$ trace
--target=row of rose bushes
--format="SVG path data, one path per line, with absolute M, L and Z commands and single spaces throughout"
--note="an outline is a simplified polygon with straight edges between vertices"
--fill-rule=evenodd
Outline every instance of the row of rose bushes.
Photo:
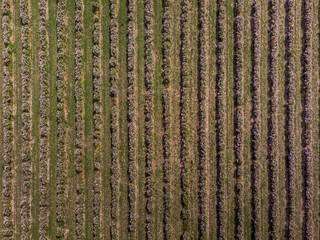
M 164 158 L 163 167 L 164 182 L 163 193 L 163 226 L 164 238 L 168 239 L 172 236 L 171 215 L 172 202 L 171 199 L 171 156 L 171 145 L 170 141 L 171 135 L 171 103 L 170 89 L 172 74 L 172 65 L 171 61 L 172 53 L 172 24 L 173 4 L 173 0 L 164 0 L 163 14 L 162 19 L 162 59 L 163 63 L 162 66 L 163 88 L 162 96 L 163 118 L 163 153 Z
M 259 170 L 260 161 L 261 135 L 261 107 L 260 96 L 261 92 L 260 73 L 261 72 L 260 68 L 261 60 L 260 61 L 261 53 L 260 35 L 261 25 L 261 13 L 259 1 L 253 0 L 252 8 L 251 27 L 251 32 L 252 40 L 251 51 L 252 73 L 251 79 L 252 99 L 251 101 L 252 105 L 252 109 L 251 116 L 252 120 L 251 131 L 251 161 L 252 159 L 251 168 L 251 220 L 252 234 L 251 232 L 252 239 L 259 239 L 261 235 L 260 230 L 261 223 L 260 212 L 260 208 L 261 200 L 259 195 L 260 177 Z
M 84 217 L 84 207 L 85 201 L 84 190 L 85 186 L 84 181 L 84 148 L 83 144 L 84 140 L 84 121 L 83 117 L 84 111 L 84 91 L 83 64 L 83 60 L 82 62 L 83 54 L 83 0 L 76 0 L 75 3 L 75 68 L 74 72 L 75 76 L 75 103 L 76 107 L 75 112 L 76 140 L 75 138 L 75 168 L 77 176 L 76 195 L 76 203 L 75 218 L 76 224 L 75 228 L 77 239 L 84 239 L 84 227 L 85 222 Z
M 216 206 L 217 216 L 217 239 L 226 239 L 225 235 L 226 235 L 225 197 L 226 193 L 225 185 L 226 177 L 225 169 L 226 153 L 226 125 L 225 127 L 226 113 L 225 109 L 226 105 L 226 70 L 225 57 L 226 25 L 226 0 L 218 0 L 217 5 L 217 16 L 216 39 L 217 43 L 216 54 L 216 64 L 217 68 L 216 85 L 216 137 L 217 173 L 217 189 L 216 194 L 217 202 Z
M 101 213 L 101 175 L 100 171 L 101 167 L 101 130 L 102 126 L 101 107 L 101 78 L 100 74 L 101 64 L 100 42 L 101 28 L 100 17 L 101 13 L 100 6 L 100 0 L 92 0 L 93 20 L 93 48 L 92 52 L 93 64 L 93 123 L 93 133 L 94 155 L 94 169 L 95 173 L 93 190 L 94 194 L 93 201 L 93 239 L 101 239 L 101 221 L 100 217 Z
M 49 141 L 48 143 L 49 135 L 49 89 L 48 66 L 48 43 L 47 20 L 48 22 L 47 9 L 48 5 L 46 0 L 39 0 L 39 37 L 40 41 L 39 60 L 39 69 L 40 91 L 40 149 L 39 170 L 40 190 L 39 213 L 39 239 L 48 239 L 48 226 L 49 222 L 48 217 L 48 176 L 49 160 L 48 162 L 49 154 Z
M 303 239 L 313 239 L 313 219 L 312 221 L 313 209 L 312 199 L 313 193 L 313 170 L 312 133 L 312 117 L 313 113 L 312 90 L 312 39 L 313 29 L 312 25 L 313 21 L 313 2 L 309 0 L 305 0 L 302 2 L 303 6 L 303 44 L 302 55 L 303 63 L 302 68 L 303 76 L 302 74 L 303 104 L 303 112 L 302 117 L 303 127 L 302 138 L 303 167 L 304 190 L 303 191 L 303 208 L 304 212 L 303 221 Z
M 23 174 L 22 195 L 22 199 L 20 203 L 21 224 L 22 230 L 22 238 L 26 239 L 30 238 L 31 207 L 31 200 L 30 196 L 31 192 L 31 156 L 32 152 L 31 145 L 31 81 L 30 83 L 31 75 L 30 43 L 29 8 L 29 0 L 20 0 L 20 17 L 22 26 L 21 27 L 21 42 L 22 46 L 21 65 L 22 93 L 22 127 L 21 131 L 22 141 L 22 170 Z
M 199 68 L 198 81 L 198 142 L 199 158 L 198 169 L 199 173 L 198 182 L 198 197 L 199 219 L 198 224 L 199 234 L 199 238 L 204 240 L 208 238 L 207 234 L 208 228 L 208 222 L 207 211 L 208 207 L 207 194 L 207 183 L 208 146 L 208 124 L 207 126 L 208 118 L 207 110 L 208 104 L 208 57 L 208 24 L 209 26 L 208 17 L 208 9 L 207 11 L 208 4 L 208 0 L 200 0 L 198 7 L 199 31 L 198 41 L 199 43 L 199 51 L 198 64 Z
M 56 237 L 59 239 L 64 238 L 65 234 L 66 192 L 66 151 L 65 147 L 66 129 L 66 101 L 65 97 L 66 85 L 66 30 L 65 16 L 66 2 L 65 0 L 58 0 L 57 3 L 57 61 L 56 82 L 57 100 L 56 120 L 57 122 L 57 152 L 56 175 Z
M 2 206 L 3 222 L 2 235 L 4 239 L 13 239 L 14 234 L 13 211 L 13 181 L 12 183 L 13 173 L 12 171 L 13 167 L 14 154 L 13 143 L 13 85 L 12 66 L 13 62 L 12 55 L 12 4 L 11 0 L 4 0 L 2 3 L 2 27 L 4 46 L 2 54 L 3 58 L 3 86 L 2 90 L 3 108 L 3 120 L 2 124 L 3 128 L 3 163 L 2 190 Z
M 295 118 L 294 120 L 295 113 L 295 68 L 294 63 L 295 59 L 294 53 L 295 11 L 294 0 L 287 0 L 286 5 L 286 17 L 285 42 L 286 48 L 285 53 L 286 57 L 285 74 L 286 81 L 285 82 L 285 98 L 286 102 L 285 117 L 286 126 L 285 131 L 286 143 L 285 147 L 286 151 L 286 166 L 287 186 L 286 193 L 288 201 L 287 200 L 286 223 L 285 234 L 288 239 L 294 239 L 295 235 L 295 225 L 294 221 L 295 217 L 295 196 L 294 194 L 295 178 Z
M 279 239 L 279 233 L 278 229 L 279 223 L 278 194 L 277 190 L 279 185 L 278 180 L 278 150 L 277 152 L 278 144 L 277 136 L 278 134 L 278 123 L 277 119 L 278 105 L 278 63 L 279 65 L 277 54 L 278 56 L 278 20 L 278 5 L 276 0 L 270 0 L 269 5 L 268 14 L 269 18 L 268 22 L 269 26 L 268 49 L 268 77 L 269 91 L 268 114 L 268 178 L 269 200 L 268 218 L 269 228 L 269 239 Z
M 111 112 L 110 119 L 111 117 L 111 124 L 110 128 L 111 132 L 111 195 L 111 227 L 110 231 L 112 239 L 119 239 L 119 190 L 120 182 L 119 157 L 118 153 L 119 149 L 119 96 L 118 92 L 119 70 L 119 51 L 118 47 L 119 39 L 119 26 L 118 22 L 119 0 L 111 0 L 110 3 L 110 60 L 109 62 L 110 80 Z
M 153 34 L 154 28 L 154 8 L 152 0 L 144 0 L 144 14 L 145 40 L 144 51 L 145 55 L 144 70 L 145 96 L 144 115 L 145 113 L 145 137 L 144 141 L 145 147 L 145 195 L 146 201 L 145 205 L 146 213 L 146 239 L 154 239 L 153 233 L 152 231 L 155 227 L 152 222 L 153 204 L 153 187 L 152 183 L 154 182 L 153 167 L 154 156 L 153 147 L 153 136 L 154 132 L 153 115 L 153 94 L 154 62 L 154 57 L 153 53 L 154 47 L 154 38 Z
M 190 45 L 191 31 L 190 27 L 191 23 L 190 10 L 190 4 L 189 0 L 183 0 L 181 4 L 181 13 L 180 17 L 181 27 L 181 37 L 180 60 L 180 135 L 181 139 L 180 146 L 180 161 L 181 171 L 180 175 L 181 187 L 181 198 L 182 208 L 181 215 L 183 227 L 183 231 L 180 239 L 189 239 L 190 237 L 189 233 L 191 226 L 191 210 L 190 173 L 191 163 L 189 151 L 189 141 L 190 141 L 189 137 L 190 133 L 189 128 L 189 102 L 188 98 L 190 85 L 190 54 Z
M 234 9 L 235 18 L 234 23 L 234 160 L 236 169 L 235 172 L 235 185 L 234 189 L 235 193 L 235 228 L 234 237 L 239 240 L 244 238 L 244 224 L 243 191 L 243 158 L 244 148 L 243 144 L 244 138 L 243 126 L 244 122 L 243 101 L 243 50 L 244 46 L 243 39 L 244 26 L 243 21 L 243 0 L 235 0 Z
M 127 34 L 128 38 L 127 53 L 127 69 L 128 77 L 127 75 L 128 87 L 127 97 L 128 113 L 127 112 L 128 119 L 128 165 L 129 183 L 128 190 L 129 212 L 129 233 L 131 238 L 135 238 L 137 230 L 136 223 L 136 201 L 137 195 L 136 191 L 137 177 L 137 153 L 136 155 L 137 147 L 137 141 L 136 118 L 136 100 L 135 91 L 137 91 L 135 87 L 136 83 L 136 64 L 135 60 L 136 56 L 136 38 L 135 34 L 136 30 L 136 22 L 135 18 L 136 12 L 136 0 L 128 0 L 128 13 L 127 17 L 128 21 Z

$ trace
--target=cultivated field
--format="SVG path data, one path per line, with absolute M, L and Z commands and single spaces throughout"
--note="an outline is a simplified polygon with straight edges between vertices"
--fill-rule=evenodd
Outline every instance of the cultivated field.
M 55 239 L 119 239 L 166 239 L 239 240 L 320 239 L 320 79 L 320 2 L 315 0 L 0 0 L 1 27 L 0 32 L 0 177 L 1 181 L 0 206 L 0 239 L 8 240 Z

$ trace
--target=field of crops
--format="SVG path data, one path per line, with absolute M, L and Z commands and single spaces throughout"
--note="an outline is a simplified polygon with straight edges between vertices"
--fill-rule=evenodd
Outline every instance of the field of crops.
M 0 239 L 8 240 L 55 239 L 138 239 L 200 239 L 239 240 L 320 239 L 320 15 L 320 1 L 314 0 L 29 0 L 0 0 L 1 29 L 0 34 L 0 174 L 1 183 L 0 204 Z

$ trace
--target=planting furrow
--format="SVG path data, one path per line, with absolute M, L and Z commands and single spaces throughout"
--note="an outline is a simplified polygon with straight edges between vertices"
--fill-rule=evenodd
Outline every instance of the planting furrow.
M 22 233 L 21 237 L 24 239 L 30 239 L 31 237 L 30 231 L 31 219 L 31 173 L 32 169 L 31 160 L 31 140 L 31 89 L 30 76 L 31 72 L 30 45 L 30 39 L 29 0 L 20 0 L 20 16 L 22 27 L 21 31 L 22 33 L 21 37 L 22 47 L 21 72 L 22 86 L 22 130 L 21 134 L 22 138 L 22 166 L 21 166 L 23 174 L 22 193 L 22 198 L 20 204 L 20 209 L 22 229 Z
M 172 18 L 173 2 L 170 0 L 164 0 L 163 5 L 162 32 L 162 49 L 163 59 L 162 70 L 163 84 L 162 101 L 163 111 L 162 109 L 163 117 L 163 130 L 164 128 L 162 143 L 163 141 L 163 155 L 164 159 L 163 166 L 163 184 L 164 182 L 163 191 L 163 229 L 164 239 L 170 239 L 172 234 L 171 215 L 172 202 L 171 191 L 172 193 L 171 184 L 171 141 L 170 142 L 171 136 L 171 99 L 170 92 L 172 72 L 172 64 L 171 60 L 172 54 Z
M 216 157 L 217 161 L 216 165 L 217 177 L 216 182 L 217 186 L 216 195 L 217 201 L 216 205 L 217 231 L 217 239 L 226 239 L 226 208 L 225 204 L 226 188 L 225 184 L 226 176 L 225 168 L 226 162 L 226 110 L 225 112 L 226 104 L 226 70 L 225 57 L 226 51 L 225 47 L 226 41 L 226 33 L 225 29 L 226 19 L 226 4 L 225 0 L 217 0 L 217 21 L 216 32 L 217 36 L 216 61 L 217 74 L 216 79 L 216 126 Z
M 286 38 L 285 42 L 286 50 L 285 54 L 286 59 L 285 74 L 285 100 L 286 104 L 285 111 L 285 130 L 286 170 L 286 196 L 287 200 L 286 207 L 286 221 L 285 234 L 287 239 L 295 239 L 295 197 L 294 195 L 295 183 L 295 125 L 294 121 L 295 111 L 295 69 L 294 62 L 295 60 L 293 43 L 294 45 L 295 17 L 294 0 L 287 0 L 286 5 L 286 30 L 285 28 Z
M 13 159 L 14 154 L 13 143 L 13 94 L 12 59 L 12 2 L 9 0 L 2 0 L 2 26 L 4 46 L 3 53 L 3 86 L 2 90 L 3 106 L 3 124 L 2 122 L 3 130 L 3 165 L 2 188 L 2 206 L 3 218 L 2 233 L 3 239 L 14 239 L 14 232 L 15 228 L 13 216 L 14 216 L 13 201 L 13 170 Z
M 48 64 L 47 62 L 48 58 L 48 48 L 47 44 L 48 40 L 47 28 L 46 26 L 48 17 L 47 12 L 47 0 L 40 0 L 39 5 L 39 35 L 40 39 L 39 62 L 39 68 L 40 90 L 40 145 L 39 174 L 40 183 L 39 220 L 39 239 L 48 239 L 48 226 L 49 222 L 48 217 L 48 185 L 49 181 L 48 177 L 49 160 L 48 162 L 49 154 L 49 93 Z
M 183 226 L 183 230 L 182 234 L 181 239 L 189 239 L 190 237 L 189 231 L 191 226 L 191 210 L 190 187 L 190 174 L 191 162 L 189 154 L 190 141 L 189 132 L 189 101 L 188 97 L 190 85 L 190 33 L 191 35 L 190 26 L 190 0 L 182 0 L 181 5 L 181 13 L 180 17 L 181 23 L 181 34 L 180 63 L 180 134 L 181 138 L 180 147 L 180 161 L 181 171 L 180 175 L 181 187 L 181 198 L 182 208 L 181 215 Z
M 312 31 L 312 26 L 313 14 L 312 16 L 313 7 L 312 9 L 313 2 L 309 0 L 304 0 L 302 3 L 302 18 L 303 32 L 302 65 L 302 110 L 302 143 L 303 151 L 302 149 L 303 171 L 303 209 L 304 213 L 303 218 L 303 227 L 302 231 L 304 239 L 313 239 L 313 222 L 312 218 L 313 204 L 312 205 L 313 197 L 313 169 L 312 164 L 313 164 L 312 141 Z
M 56 116 L 57 126 L 57 152 L 56 175 L 56 196 L 57 200 L 56 205 L 56 238 L 65 238 L 65 233 L 66 191 L 66 148 L 65 144 L 66 132 L 66 98 L 65 94 L 66 88 L 66 64 L 65 60 L 66 56 L 66 29 L 65 16 L 66 0 L 58 0 L 57 3 L 57 63 L 56 80 L 57 102 Z
M 152 196 L 153 192 L 153 186 L 154 178 L 153 173 L 154 149 L 153 144 L 154 146 L 153 137 L 154 133 L 153 110 L 154 109 L 153 102 L 153 95 L 154 67 L 154 57 L 153 53 L 154 49 L 154 38 L 153 34 L 154 28 L 154 11 L 153 0 L 144 0 L 144 17 L 145 37 L 144 35 L 145 42 L 144 49 L 145 57 L 144 68 L 145 98 L 144 110 L 145 118 L 145 140 L 144 138 L 145 150 L 145 192 L 146 204 L 145 202 L 146 217 L 145 221 L 146 239 L 154 239 L 152 233 L 155 226 L 153 225 L 152 218 L 154 205 Z
M 118 16 L 119 2 L 118 0 L 111 0 L 110 3 L 110 60 L 109 64 L 110 76 L 110 85 L 111 107 L 111 116 L 110 114 L 111 124 L 110 128 L 111 132 L 111 177 L 110 181 L 111 189 L 111 227 L 110 231 L 111 235 L 111 239 L 119 239 L 119 199 L 120 169 L 119 158 L 118 154 L 119 148 L 119 101 L 118 97 L 119 65 L 119 51 L 118 47 L 119 39 L 119 29 L 117 20 Z
M 75 113 L 76 139 L 75 140 L 75 166 L 77 177 L 76 194 L 76 210 L 75 214 L 76 222 L 76 233 L 77 239 L 85 239 L 84 227 L 85 222 L 84 207 L 85 202 L 84 189 L 85 186 L 84 181 L 85 181 L 84 174 L 84 145 L 83 147 L 84 139 L 84 121 L 83 117 L 84 113 L 84 93 L 83 86 L 84 82 L 83 71 L 83 65 L 82 61 L 83 55 L 83 4 L 82 0 L 76 0 L 75 3 L 75 74 L 75 102 L 76 106 Z
M 260 36 L 260 18 L 261 14 L 259 1 L 253 0 L 252 6 L 251 27 L 251 35 L 252 39 L 251 50 L 251 59 L 252 65 L 251 86 L 252 92 L 251 99 L 251 103 L 252 107 L 251 112 L 251 120 L 252 118 L 251 130 L 251 175 L 251 238 L 255 240 L 256 239 L 260 239 L 261 236 L 260 231 L 260 226 L 261 222 L 260 211 L 261 200 L 259 194 L 260 179 L 259 168 L 260 164 L 261 132 L 261 111 L 260 94 L 261 90 L 260 67 L 261 60 L 260 59 L 261 55 Z
M 235 195 L 235 230 L 234 235 L 235 239 L 244 239 L 244 229 L 243 194 L 243 181 L 244 183 L 243 174 L 243 165 L 244 143 L 243 145 L 244 138 L 243 127 L 244 121 L 243 98 L 243 30 L 243 0 L 235 0 L 234 7 L 235 20 L 234 21 L 234 89 L 234 147 L 235 175 L 235 189 L 234 187 Z
M 199 52 L 198 61 L 199 70 L 198 77 L 198 140 L 199 158 L 198 169 L 199 173 L 198 186 L 198 209 L 199 213 L 198 224 L 198 235 L 199 239 L 208 239 L 208 210 L 207 187 L 208 187 L 207 180 L 208 149 L 208 92 L 208 29 L 208 2 L 205 0 L 199 0 L 198 4 L 199 34 L 198 39 L 199 45 L 198 54 Z
M 94 156 L 94 183 L 93 190 L 94 194 L 93 199 L 93 210 L 94 214 L 93 219 L 93 239 L 101 239 L 101 174 L 101 130 L 102 126 L 101 107 L 101 80 L 100 71 L 101 67 L 100 50 L 100 38 L 101 33 L 100 22 L 100 0 L 92 0 L 93 14 L 93 50 L 92 54 L 93 64 L 93 123 L 93 134 Z
M 278 0 L 269 0 L 268 13 L 269 18 L 268 41 L 268 94 L 269 98 L 268 103 L 268 174 L 268 186 L 269 194 L 268 198 L 269 202 L 268 216 L 269 230 L 269 239 L 279 239 L 279 212 L 278 185 L 279 187 L 278 178 L 278 154 L 277 147 L 278 141 L 277 137 L 278 133 L 277 128 L 278 120 L 277 122 L 278 104 L 278 59 L 278 28 L 277 24 L 278 12 Z
M 127 75 L 128 87 L 127 97 L 128 113 L 128 167 L 129 180 L 128 189 L 129 217 L 129 239 L 135 239 L 137 232 L 136 225 L 137 205 L 136 201 L 137 197 L 137 147 L 136 112 L 136 72 L 136 33 L 137 29 L 136 24 L 136 4 L 137 4 L 135 0 L 128 0 L 128 16 L 127 14 L 128 21 L 127 34 L 128 38 L 127 49 L 127 69 L 128 77 Z

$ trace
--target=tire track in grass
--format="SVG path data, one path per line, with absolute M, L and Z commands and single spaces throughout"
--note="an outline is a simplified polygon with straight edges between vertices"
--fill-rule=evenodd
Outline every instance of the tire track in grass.
M 208 162 L 208 114 L 208 70 L 209 66 L 208 59 L 208 11 L 208 1 L 204 0 L 198 0 L 198 7 L 199 30 L 198 41 L 198 89 L 198 147 L 199 151 L 198 174 L 198 209 L 199 213 L 198 222 L 198 239 L 208 239 L 208 233 L 209 229 L 208 224 L 208 182 L 207 178 L 208 174 L 207 170 Z
M 261 235 L 260 226 L 261 225 L 260 208 L 261 202 L 259 194 L 260 180 L 259 168 L 260 164 L 260 153 L 261 143 L 260 145 L 261 137 L 261 111 L 260 94 L 261 90 L 260 81 L 261 81 L 260 74 L 261 55 L 260 32 L 261 25 L 260 24 L 260 19 L 261 15 L 260 4 L 258 0 L 253 0 L 252 5 L 251 12 L 251 33 L 252 37 L 251 52 L 252 72 L 251 79 L 251 87 L 252 91 L 251 98 L 251 117 L 252 121 L 251 128 L 251 165 L 251 239 L 260 239 Z
M 92 74 L 93 82 L 93 130 L 94 164 L 94 183 L 93 190 L 94 194 L 93 201 L 93 239 L 101 239 L 101 130 L 102 126 L 101 125 L 102 121 L 101 110 L 101 58 L 100 47 L 101 35 L 101 28 L 100 21 L 101 11 L 100 9 L 101 5 L 100 0 L 95 0 L 92 2 L 93 18 L 93 48 L 92 52 L 93 66 L 93 76 Z
M 136 12 L 137 2 L 134 0 L 128 0 L 128 11 L 127 16 L 128 20 L 127 37 L 128 35 L 127 50 L 127 72 L 128 90 L 127 95 L 128 115 L 128 178 L 129 182 L 128 187 L 129 218 L 129 239 L 136 239 L 137 235 L 137 203 L 136 203 L 138 194 L 137 189 L 137 137 L 138 139 L 136 126 L 137 124 L 137 118 L 136 107 L 137 109 L 136 96 L 137 91 L 136 66 L 137 65 L 136 58 L 136 50 L 137 46 L 136 41 L 136 34 L 137 30 L 136 21 Z
M 76 210 L 75 214 L 76 228 L 75 226 L 77 239 L 85 239 L 85 224 L 85 216 L 84 212 L 85 206 L 85 201 L 84 190 L 85 186 L 84 163 L 84 97 L 84 86 L 83 63 L 83 9 L 84 5 L 82 0 L 76 0 L 75 3 L 75 74 L 75 102 L 76 106 L 75 115 L 76 137 L 75 142 L 75 168 L 77 176 L 76 197 Z
M 295 77 L 295 71 L 294 40 L 295 22 L 294 24 L 295 17 L 294 0 L 286 0 L 286 17 L 285 38 L 286 36 L 285 45 L 286 48 L 285 53 L 286 62 L 285 69 L 285 142 L 286 156 L 285 155 L 286 166 L 286 218 L 285 235 L 287 239 L 295 239 L 295 196 L 294 192 L 295 186 L 295 145 L 296 147 L 295 138 L 295 97 L 296 93 L 294 84 L 296 80 Z
M 65 217 L 66 207 L 66 162 L 67 162 L 65 141 L 66 139 L 66 91 L 66 65 L 65 61 L 66 55 L 66 24 L 65 20 L 66 2 L 65 0 L 58 0 L 57 3 L 57 60 L 56 79 L 57 101 L 56 117 L 57 125 L 57 153 L 56 176 L 56 238 L 61 239 L 65 238 L 65 229 L 66 215 Z
M 268 217 L 269 229 L 269 239 L 278 239 L 279 231 L 279 200 L 277 195 L 279 183 L 278 176 L 278 143 L 277 134 L 278 136 L 277 127 L 278 121 L 277 117 L 278 109 L 278 95 L 278 66 L 277 68 L 278 60 L 278 29 L 277 25 L 278 11 L 278 0 L 269 0 L 268 3 L 269 27 L 268 33 L 269 37 L 268 42 L 268 68 L 268 83 L 269 87 L 268 92 L 269 97 L 268 106 L 268 187 L 269 193 L 268 197 L 269 201 Z
M 234 187 L 235 195 L 235 230 L 234 235 L 235 239 L 244 239 L 244 208 L 243 204 L 244 192 L 243 187 L 244 181 L 243 172 L 244 168 L 243 164 L 244 160 L 243 158 L 244 152 L 244 132 L 243 127 L 244 121 L 243 98 L 243 50 L 244 46 L 243 41 L 243 33 L 244 29 L 243 27 L 244 23 L 243 14 L 243 0 L 235 0 L 234 5 L 234 13 L 235 17 L 234 24 L 234 91 L 234 147 L 235 175 L 235 189 Z
M 145 98 L 144 110 L 145 116 L 145 137 L 144 141 L 145 147 L 145 192 L 146 203 L 145 204 L 146 216 L 145 223 L 146 239 L 154 239 L 153 233 L 155 228 L 153 217 L 155 209 L 154 208 L 154 199 L 153 195 L 154 189 L 153 190 L 154 176 L 153 170 L 154 162 L 154 140 L 153 142 L 154 134 L 154 127 L 153 112 L 154 106 L 153 102 L 154 82 L 154 37 L 154 9 L 153 0 L 144 0 L 144 24 L 145 30 L 144 35 L 145 43 L 144 47 L 145 59 L 144 68 Z
M 2 233 L 3 239 L 14 239 L 15 224 L 13 220 L 14 212 L 13 205 L 14 201 L 12 181 L 13 175 L 12 171 L 13 167 L 14 152 L 13 149 L 13 86 L 12 67 L 13 63 L 12 56 L 12 4 L 10 0 L 2 0 L 2 26 L 4 46 L 3 53 L 3 86 L 2 90 L 3 110 L 3 158 L 4 164 L 2 180 L 2 190 L 3 224 Z
M 172 65 L 172 29 L 172 20 L 173 2 L 170 0 L 164 0 L 163 3 L 162 35 L 162 46 L 163 62 L 162 66 L 163 88 L 162 96 L 163 116 L 163 126 L 164 130 L 163 135 L 163 156 L 164 158 L 163 167 L 163 229 L 164 239 L 171 239 L 172 235 L 172 225 L 171 221 L 172 215 L 172 199 L 171 195 L 172 189 L 171 174 L 172 170 L 171 157 L 171 98 L 171 91 Z
M 40 42 L 39 59 L 40 93 L 40 146 L 39 173 L 40 184 L 39 215 L 39 239 L 48 239 L 48 226 L 49 222 L 48 215 L 48 192 L 49 176 L 48 172 L 49 166 L 49 102 L 49 93 L 48 62 L 48 35 L 47 31 L 48 13 L 48 8 L 46 0 L 40 0 L 39 5 L 39 32 Z
M 120 176 L 119 151 L 119 101 L 118 97 L 119 65 L 119 51 L 118 47 L 119 41 L 118 13 L 119 9 L 119 4 L 118 0 L 111 0 L 110 3 L 110 60 L 109 64 L 110 74 L 110 84 L 111 106 L 111 114 L 110 116 L 111 122 L 111 177 L 110 181 L 111 187 L 111 228 L 110 226 L 111 239 L 119 239 L 119 193 Z
M 20 202 L 20 213 L 21 217 L 22 233 L 21 237 L 24 239 L 30 239 L 31 237 L 30 233 L 31 217 L 31 180 L 32 168 L 31 157 L 32 153 L 31 142 L 32 141 L 31 136 L 31 95 L 32 97 L 30 80 L 31 78 L 31 69 L 30 46 L 30 26 L 29 0 L 20 0 L 20 16 L 22 32 L 21 39 L 22 45 L 21 68 L 22 90 L 22 127 L 21 131 L 22 141 L 22 159 L 21 166 L 23 175 L 22 192 L 22 198 Z
M 189 111 L 189 100 L 188 98 L 190 86 L 190 33 L 191 35 L 190 26 L 190 7 L 191 3 L 187 0 L 181 0 L 181 13 L 180 17 L 181 37 L 180 60 L 180 134 L 181 138 L 180 147 L 180 171 L 181 197 L 181 202 L 182 206 L 181 215 L 183 226 L 183 231 L 180 239 L 188 239 L 191 237 L 189 232 L 191 227 L 191 213 L 190 178 L 191 170 L 190 149 L 190 136 Z
M 312 143 L 312 121 L 311 123 L 312 115 L 312 37 L 312 19 L 313 21 L 312 8 L 313 2 L 309 0 L 304 0 L 302 3 L 302 15 L 303 17 L 302 22 L 303 32 L 302 67 L 302 148 L 303 184 L 304 187 L 303 192 L 303 209 L 304 213 L 303 218 L 303 239 L 313 239 L 313 223 L 312 216 L 313 206 L 312 202 L 313 192 L 313 169 L 312 164 L 313 160 Z
M 226 100 L 225 96 L 226 92 L 226 67 L 225 60 L 226 48 L 225 50 L 226 32 L 225 30 L 226 26 L 226 4 L 225 0 L 217 0 L 217 27 L 216 31 L 217 35 L 216 62 L 217 71 L 216 80 L 216 139 L 217 144 L 216 147 L 216 155 L 217 161 L 216 165 L 217 171 L 217 177 L 216 182 L 217 186 L 216 195 L 217 201 L 216 205 L 217 223 L 217 239 L 226 239 L 226 211 L 225 207 L 226 187 L 225 180 L 226 182 L 226 174 L 225 170 L 226 160 L 226 128 L 225 124 L 226 120 L 226 114 L 225 110 L 226 104 Z

